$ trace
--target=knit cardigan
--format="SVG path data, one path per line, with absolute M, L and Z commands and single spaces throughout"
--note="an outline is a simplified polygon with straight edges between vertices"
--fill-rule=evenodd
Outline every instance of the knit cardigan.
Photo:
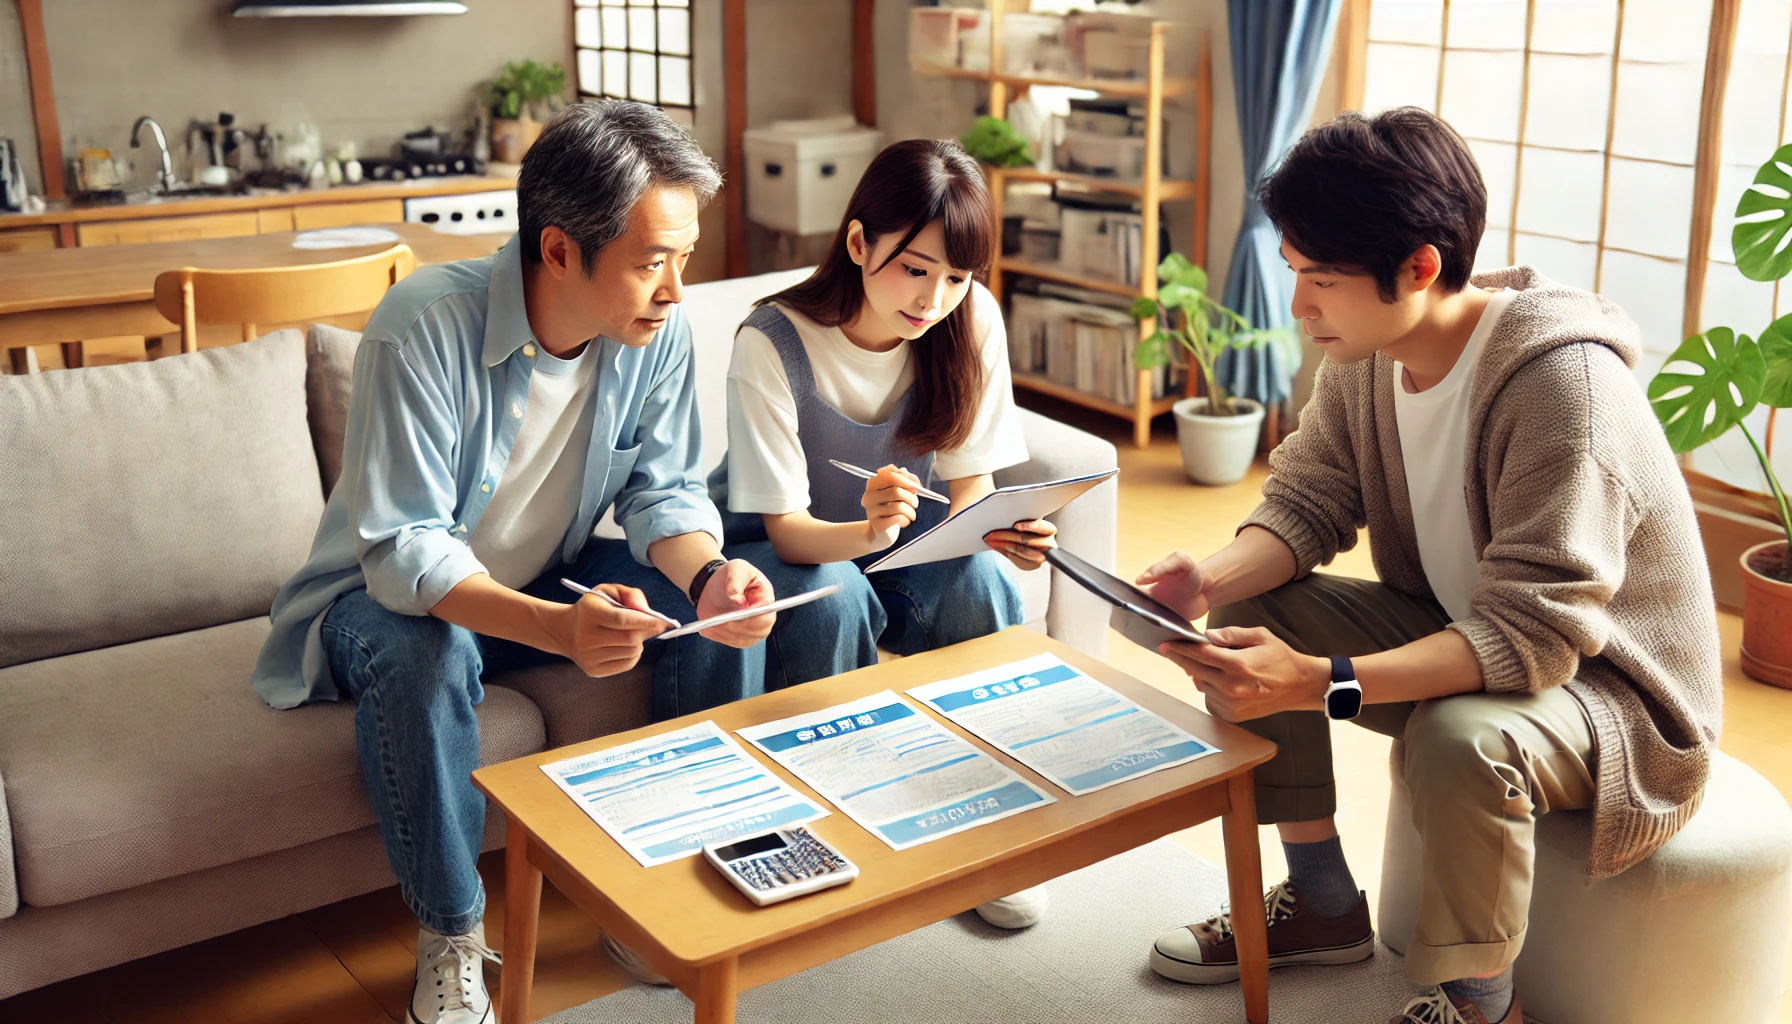
M 1563 685 L 1586 709 L 1594 740 L 1596 794 L 1587 870 L 1595 879 L 1614 875 L 1644 859 L 1686 823 L 1699 804 L 1723 718 L 1721 660 L 1712 589 L 1692 503 L 1677 462 L 1632 369 L 1639 353 L 1639 330 L 1617 307 L 1601 297 L 1551 281 L 1527 266 L 1476 275 L 1474 285 L 1518 291 L 1485 342 L 1471 392 L 1464 496 L 1478 565 L 1470 616 L 1449 624 L 1471 643 L 1489 693 L 1532 693 Z M 1395 413 L 1392 361 L 1379 353 L 1352 364 L 1323 364 L 1297 430 L 1272 453 L 1263 501 L 1245 522 L 1271 530 L 1295 552 L 1298 579 L 1352 546 L 1367 525 L 1375 568 L 1382 582 L 1413 595 L 1432 596 L 1419 556 Z

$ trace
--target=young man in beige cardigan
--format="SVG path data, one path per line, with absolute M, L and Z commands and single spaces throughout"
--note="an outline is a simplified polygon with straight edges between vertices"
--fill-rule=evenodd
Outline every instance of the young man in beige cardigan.
M 1297 279 L 1291 311 L 1326 355 L 1298 430 L 1273 452 L 1263 500 L 1228 546 L 1200 563 L 1178 551 L 1148 569 L 1138 582 L 1192 620 L 1207 613 L 1214 645 L 1168 644 L 1161 650 L 1189 673 L 1213 713 L 1276 741 L 1281 754 L 1256 772 L 1259 820 L 1279 825 L 1290 874 L 1265 897 L 1272 965 L 1356 963 L 1373 953 L 1371 919 L 1337 841 L 1328 718 L 1349 718 L 1397 739 L 1423 845 L 1423 895 L 1406 962 L 1409 979 L 1426 987 L 1390 1024 L 1521 1024 L 1510 968 L 1523 943 L 1532 882 L 1534 815 L 1563 808 L 1592 811 L 1591 878 L 1609 877 L 1647 857 L 1696 811 L 1721 723 L 1721 672 L 1712 591 L 1688 491 L 1632 369 L 1639 353 L 1638 328 L 1612 303 L 1521 266 L 1469 277 L 1485 224 L 1486 188 L 1461 137 L 1428 112 L 1404 107 L 1371 117 L 1349 112 L 1303 136 L 1259 194 Z M 1228 915 L 1160 936 L 1150 962 L 1166 978 L 1211 985 L 1238 977 Z M 1367 525 L 1379 583 L 1311 573 L 1353 544 Z

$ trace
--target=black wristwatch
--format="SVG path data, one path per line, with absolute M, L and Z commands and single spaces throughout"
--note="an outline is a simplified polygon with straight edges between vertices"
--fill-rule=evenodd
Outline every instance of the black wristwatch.
M 1355 718 L 1360 712 L 1363 704 L 1363 693 L 1349 658 L 1334 656 L 1330 658 L 1331 664 L 1331 682 L 1324 696 L 1324 709 L 1328 718 L 1335 720 L 1347 720 Z
M 693 606 L 697 606 L 701 594 L 714 573 L 726 565 L 726 560 L 718 558 L 710 561 L 697 571 L 692 579 L 687 592 Z

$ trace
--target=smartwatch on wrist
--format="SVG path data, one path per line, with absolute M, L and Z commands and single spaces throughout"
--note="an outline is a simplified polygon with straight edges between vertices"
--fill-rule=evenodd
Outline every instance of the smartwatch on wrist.
M 1349 658 L 1333 656 L 1331 660 L 1331 682 L 1324 696 L 1324 708 L 1327 718 L 1335 720 L 1347 720 L 1355 718 L 1360 712 L 1363 702 L 1363 693 Z
M 712 576 L 726 564 L 726 560 L 718 558 L 707 563 L 693 576 L 687 593 L 694 608 L 699 602 L 700 596 Z

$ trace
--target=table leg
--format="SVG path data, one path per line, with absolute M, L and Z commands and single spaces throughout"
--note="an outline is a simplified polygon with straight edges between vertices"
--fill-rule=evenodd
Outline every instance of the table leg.
M 534 971 L 540 901 L 543 878 L 541 873 L 528 859 L 528 833 L 512 818 L 507 821 L 505 919 L 501 974 L 501 1004 L 499 1018 L 505 1024 L 527 1024 L 530 1020 L 530 1002 Z
M 1223 829 L 1231 905 L 1231 919 L 1239 958 L 1241 986 L 1248 1024 L 1268 1024 L 1268 962 L 1266 924 L 1263 907 L 1260 855 L 1252 773 L 1247 772 L 1229 779 L 1230 810 L 1224 815 Z
M 695 1002 L 694 1024 L 734 1024 L 738 981 L 738 959 L 730 958 L 699 969 L 698 992 Z

